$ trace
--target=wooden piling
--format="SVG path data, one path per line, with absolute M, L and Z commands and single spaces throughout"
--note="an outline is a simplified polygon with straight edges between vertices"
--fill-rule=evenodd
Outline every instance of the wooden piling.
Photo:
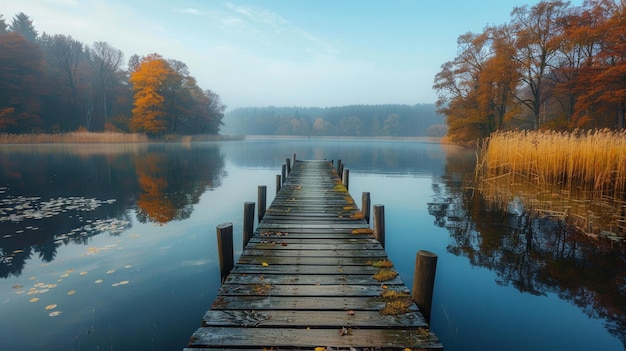
M 265 214 L 266 210 L 267 188 L 265 185 L 261 185 L 259 186 L 258 187 L 258 199 L 257 203 L 259 204 L 258 207 L 258 222 L 262 222 L 261 221 Z
M 282 182 L 284 185 L 284 183 L 286 179 L 287 174 L 286 171 L 286 164 L 283 164 L 282 167 L 281 171 L 282 177 Z
M 245 248 L 253 234 L 254 224 L 254 218 L 255 202 L 244 202 L 243 227 L 243 248 Z
M 416 255 L 416 258 L 414 276 L 412 288 L 412 297 L 414 301 L 418 306 L 427 322 L 430 323 L 434 285 L 437 261 L 437 255 L 431 252 L 423 250 L 419 250 Z
M 223 283 L 225 279 L 228 275 L 234 266 L 233 236 L 233 224 L 229 222 L 220 224 L 216 227 L 219 261 L 220 267 L 221 283 Z
M 367 223 L 370 223 L 370 208 L 371 204 L 370 193 L 368 192 L 363 192 L 362 195 L 362 199 L 361 210 L 365 219 Z
M 280 192 L 282 182 L 281 177 L 281 175 L 276 175 L 276 193 L 278 194 L 279 190 Z
M 377 239 L 384 248 L 385 246 L 385 226 L 384 209 L 384 205 L 377 204 L 373 206 L 374 218 L 374 226 L 373 231 L 375 239 Z
M 293 163 L 295 166 L 296 160 L 296 153 L 293 153 Z
M 342 163 L 341 159 L 338 159 L 337 162 L 336 170 L 339 177 L 341 178 L 342 176 Z
M 286 172 L 288 175 L 291 171 L 291 160 L 290 158 L 286 158 L 285 162 L 286 166 Z
M 348 191 L 349 189 L 349 169 L 344 169 L 342 174 L 342 182 L 344 186 L 345 186 Z

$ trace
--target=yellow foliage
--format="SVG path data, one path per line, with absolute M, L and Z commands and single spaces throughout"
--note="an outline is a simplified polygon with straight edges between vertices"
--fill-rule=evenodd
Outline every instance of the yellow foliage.
M 394 270 L 384 268 L 379 270 L 376 274 L 374 274 L 373 278 L 380 282 L 387 281 L 391 280 L 397 277 L 398 273 Z

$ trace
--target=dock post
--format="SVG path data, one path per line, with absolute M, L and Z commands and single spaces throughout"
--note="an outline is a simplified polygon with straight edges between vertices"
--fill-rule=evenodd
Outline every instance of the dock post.
M 343 169 L 342 181 L 344 186 L 345 186 L 348 191 L 349 187 L 349 169 Z
M 281 175 L 276 175 L 276 193 L 278 194 L 279 190 L 280 192 L 282 182 L 281 179 Z
M 342 177 L 342 163 L 341 159 L 338 159 L 337 162 L 337 166 L 336 170 L 338 175 L 340 176 L 338 177 Z
M 290 158 L 286 158 L 285 162 L 286 166 L 286 172 L 288 175 L 291 171 L 291 160 Z
M 284 183 L 286 179 L 287 174 L 286 171 L 286 164 L 283 164 L 282 167 L 281 171 L 282 177 L 282 182 L 284 185 Z
M 259 185 L 258 188 L 258 222 L 262 222 L 261 221 L 265 214 L 266 210 L 267 186 L 263 185 Z
M 370 221 L 370 204 L 371 206 L 370 192 L 363 192 L 362 195 L 362 201 L 361 210 L 363 214 L 364 218 L 369 225 Z
M 419 250 L 416 255 L 416 258 L 414 276 L 412 288 L 412 298 L 420 309 L 427 323 L 430 323 L 434 284 L 437 261 L 437 255 L 431 252 L 423 250 Z
M 373 206 L 374 214 L 374 226 L 373 230 L 374 238 L 378 240 L 384 248 L 385 246 L 385 230 L 384 205 L 377 204 Z
M 233 224 L 229 222 L 220 224 L 216 227 L 217 235 L 217 239 L 219 259 L 221 280 L 222 284 L 234 266 L 233 237 Z
M 243 235 L 243 248 L 245 248 L 253 234 L 254 224 L 254 214 L 255 202 L 244 202 Z
M 293 153 L 293 163 L 295 167 L 296 159 L 296 153 Z

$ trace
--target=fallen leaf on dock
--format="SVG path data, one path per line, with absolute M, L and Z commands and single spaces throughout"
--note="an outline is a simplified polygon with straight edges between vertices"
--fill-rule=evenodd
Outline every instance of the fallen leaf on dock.
M 266 262 L 262 262 L 262 266 L 266 267 L 270 265 Z

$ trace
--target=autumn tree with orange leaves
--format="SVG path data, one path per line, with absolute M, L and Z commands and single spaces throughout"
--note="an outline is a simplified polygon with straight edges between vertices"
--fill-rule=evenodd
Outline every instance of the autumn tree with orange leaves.
M 163 94 L 169 76 L 175 74 L 166 61 L 159 54 L 152 54 L 143 58 L 131 74 L 129 80 L 135 92 L 134 99 L 134 105 L 130 127 L 132 131 L 145 133 L 153 135 L 159 134 L 165 132 L 168 127 L 165 118 L 165 101 Z
M 175 60 L 166 60 L 158 54 L 152 54 L 142 58 L 133 57 L 130 64 L 131 68 L 130 81 L 133 87 L 134 94 L 134 104 L 130 126 L 131 130 L 155 136 L 166 133 L 181 134 L 197 134 L 201 133 L 216 134 L 221 124 L 225 107 L 220 101 L 218 95 L 208 90 L 203 92 L 197 85 L 195 78 L 190 75 L 186 64 Z
M 527 129 L 552 129 L 601 128 L 622 129 L 626 127 L 626 38 L 626 0 L 588 0 L 578 7 L 571 6 L 568 1 L 542 1 L 531 7 L 525 6 L 513 8 L 510 24 L 488 27 L 481 33 L 465 33 L 458 38 L 459 54 L 455 59 L 442 65 L 441 71 L 436 75 L 433 88 L 437 91 L 439 111 L 446 115 L 449 130 L 448 135 L 453 141 L 467 142 L 484 137 L 497 130 L 518 128 Z

